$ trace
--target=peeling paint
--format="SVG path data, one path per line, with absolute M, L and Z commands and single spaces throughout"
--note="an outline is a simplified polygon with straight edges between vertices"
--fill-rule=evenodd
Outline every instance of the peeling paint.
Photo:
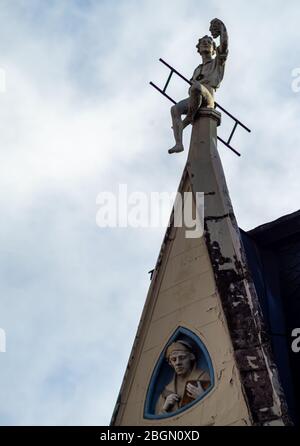
M 205 226 L 205 236 L 213 267 L 218 287 L 229 326 L 238 364 L 254 421 L 259 424 L 268 418 L 270 419 L 282 416 L 281 410 L 274 411 L 274 406 L 281 407 L 282 403 L 273 386 L 267 365 L 268 359 L 263 353 L 261 349 L 261 344 L 262 338 L 258 337 L 259 328 L 263 326 L 261 322 L 256 323 L 260 313 L 258 310 L 253 314 L 258 305 L 251 302 L 249 290 L 245 285 L 246 276 L 244 272 L 247 268 L 235 257 L 231 258 L 222 254 L 220 246 L 217 240 L 212 240 L 213 234 L 221 233 L 214 228 L 210 228 L 207 220 Z M 260 405 L 268 403 L 267 411 L 263 410 Z M 219 265 L 226 265 L 228 269 L 221 269 Z

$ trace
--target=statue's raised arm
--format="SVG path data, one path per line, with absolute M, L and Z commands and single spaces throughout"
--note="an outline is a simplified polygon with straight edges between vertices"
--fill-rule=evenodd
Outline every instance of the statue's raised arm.
M 210 23 L 210 31 L 213 38 L 221 37 L 220 38 L 220 44 L 219 49 L 220 53 L 227 53 L 228 51 L 228 33 L 225 25 L 220 19 L 214 18 Z
M 220 85 L 224 75 L 225 64 L 228 54 L 228 35 L 226 27 L 222 21 L 215 18 L 210 23 L 210 30 L 212 37 L 207 35 L 199 39 L 196 48 L 202 59 L 202 63 L 194 71 L 189 90 L 189 97 L 179 102 L 171 108 L 171 112 L 174 136 L 176 142 L 175 146 L 170 149 L 169 153 L 180 152 L 184 150 L 182 142 L 182 135 L 183 129 L 194 121 L 197 112 L 200 107 L 214 108 L 215 104 L 214 99 L 214 94 L 216 90 Z M 220 44 L 217 48 L 214 38 L 220 37 Z M 181 117 L 182 115 L 186 115 L 182 121 Z

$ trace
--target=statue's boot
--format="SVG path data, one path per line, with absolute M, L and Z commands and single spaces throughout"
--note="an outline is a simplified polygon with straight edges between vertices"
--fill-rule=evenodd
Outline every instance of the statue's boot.
M 180 152 L 184 151 L 184 148 L 182 143 L 176 143 L 176 145 L 170 149 L 168 151 L 169 154 Z

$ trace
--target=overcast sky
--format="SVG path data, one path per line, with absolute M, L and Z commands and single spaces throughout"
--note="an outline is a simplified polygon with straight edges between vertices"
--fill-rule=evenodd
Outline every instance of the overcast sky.
M 300 65 L 300 9 L 298 1 L 181 0 L 0 0 L 0 68 L 6 79 L 6 88 L 0 94 L 0 201 L 2 218 L 0 224 L 0 327 L 7 333 L 6 353 L 0 353 L 0 425 L 105 425 L 109 423 L 124 373 L 149 285 L 148 271 L 155 266 L 165 228 L 99 228 L 96 223 L 98 193 L 105 191 L 117 192 L 119 184 L 127 184 L 129 192 L 176 192 L 188 151 L 171 156 L 166 152 L 173 144 L 169 111 L 170 103 L 149 85 L 150 80 L 162 85 L 168 73 L 158 61 L 160 56 L 189 78 L 200 61 L 195 46 L 199 37 L 208 33 L 210 19 L 218 17 L 226 23 L 230 38 L 230 51 L 224 79 L 216 100 L 252 129 L 251 135 L 240 130 L 232 143 L 243 155 L 240 159 L 223 146 L 219 148 L 236 216 L 240 227 L 246 230 L 299 209 L 300 166 L 300 94 L 292 90 L 292 71 Z M 170 87 L 176 100 L 186 95 L 186 85 L 179 82 Z M 225 135 L 228 128 L 225 121 L 219 133 Z M 188 147 L 189 133 L 187 129 L 184 139 Z

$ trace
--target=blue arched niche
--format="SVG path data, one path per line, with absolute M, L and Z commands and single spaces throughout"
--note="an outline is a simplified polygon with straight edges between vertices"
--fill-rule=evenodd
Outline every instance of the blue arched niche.
M 148 389 L 144 409 L 144 418 L 149 419 L 155 419 L 168 418 L 172 416 L 177 415 L 197 403 L 213 389 L 214 385 L 214 376 L 212 362 L 205 346 L 198 336 L 188 329 L 183 327 L 178 327 L 177 329 L 169 340 L 161 353 L 153 372 Z M 155 410 L 158 399 L 164 388 L 172 379 L 174 372 L 170 365 L 167 362 L 165 358 L 165 351 L 168 345 L 178 340 L 189 341 L 193 346 L 196 354 L 198 367 L 208 372 L 210 376 L 210 384 L 209 386 L 200 397 L 174 412 L 166 414 L 155 414 Z

